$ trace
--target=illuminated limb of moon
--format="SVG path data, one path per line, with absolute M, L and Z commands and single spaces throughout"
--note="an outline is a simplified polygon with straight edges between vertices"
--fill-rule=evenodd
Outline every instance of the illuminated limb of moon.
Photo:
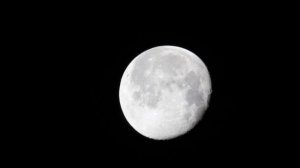
M 159 140 L 166 139 L 170 139 L 181 135 L 187 132 L 195 126 L 202 116 L 208 106 L 211 90 L 211 83 L 208 71 L 205 65 L 196 55 L 185 49 L 173 46 L 160 46 L 148 50 L 142 53 L 132 61 L 126 69 L 121 80 L 120 91 L 120 101 L 123 112 L 127 120 L 134 129 L 143 135 L 150 138 Z

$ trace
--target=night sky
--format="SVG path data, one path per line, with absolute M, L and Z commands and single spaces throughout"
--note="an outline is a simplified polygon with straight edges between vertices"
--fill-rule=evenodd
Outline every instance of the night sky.
M 190 32 L 178 32 L 166 31 L 162 32 L 148 31 L 142 32 L 113 32 L 108 35 L 88 38 L 84 45 L 78 49 L 75 65 L 71 65 L 82 78 L 78 78 L 78 83 L 83 85 L 88 94 L 80 98 L 84 103 L 77 100 L 78 103 L 71 103 L 75 111 L 70 111 L 70 117 L 71 123 L 67 123 L 71 134 L 66 138 L 70 140 L 74 138 L 76 140 L 69 142 L 81 150 L 87 152 L 95 157 L 103 153 L 107 156 L 116 157 L 135 157 L 139 158 L 148 157 L 158 157 L 174 159 L 180 156 L 186 157 L 195 153 L 200 156 L 192 156 L 194 158 L 223 153 L 231 147 L 236 148 L 241 128 L 237 125 L 236 117 L 237 109 L 235 100 L 234 77 L 231 73 L 233 69 L 230 54 L 217 55 L 210 34 Z M 211 76 L 212 84 L 212 93 L 209 107 L 201 122 L 187 134 L 179 138 L 167 141 L 154 141 L 142 136 L 133 129 L 127 122 L 122 113 L 118 96 L 120 81 L 123 73 L 128 64 L 139 54 L 145 50 L 160 45 L 173 45 L 185 48 L 193 52 L 201 58 L 207 66 Z M 77 97 L 76 88 L 74 88 L 74 96 Z M 70 73 L 75 75 L 70 68 Z M 84 57 L 82 62 L 80 57 Z
M 49 155 L 57 159 L 95 162 L 116 162 L 121 161 L 130 162 L 132 158 L 141 161 L 145 161 L 149 158 L 161 160 L 181 160 L 208 161 L 214 158 L 240 159 L 248 158 L 248 153 L 254 152 L 260 142 L 259 137 L 263 131 L 257 132 L 257 124 L 250 123 L 253 114 L 249 105 L 250 96 L 254 90 L 250 88 L 247 78 L 251 76 L 251 71 L 246 68 L 251 60 L 249 48 L 238 39 L 242 38 L 237 35 L 233 36 L 230 32 L 215 32 L 202 29 L 174 30 L 134 30 L 102 28 L 101 31 L 90 26 L 92 28 L 73 29 L 67 28 L 49 32 L 44 38 L 50 38 L 46 45 L 40 44 L 40 51 L 44 53 L 43 63 L 38 66 L 44 69 L 40 83 L 41 90 L 40 94 L 47 97 L 40 106 L 45 111 L 38 121 L 46 127 L 39 128 L 41 135 L 35 142 L 41 143 L 39 151 L 48 151 Z M 122 113 L 119 101 L 119 87 L 122 75 L 129 63 L 139 54 L 145 50 L 160 45 L 173 45 L 182 47 L 191 51 L 201 58 L 209 70 L 212 83 L 212 92 L 209 107 L 202 119 L 190 132 L 178 138 L 166 141 L 155 141 L 142 136 L 133 129 L 126 120 Z
M 191 164 L 202 167 L 213 164 L 222 165 L 213 167 L 223 167 L 224 163 L 242 163 L 237 167 L 245 167 L 252 163 L 275 161 L 290 152 L 281 152 L 279 148 L 286 149 L 290 139 L 280 132 L 287 134 L 291 127 L 285 129 L 282 117 L 289 116 L 287 112 L 297 113 L 297 110 L 290 110 L 279 108 L 283 101 L 292 98 L 279 95 L 285 93 L 296 93 L 290 87 L 290 80 L 299 77 L 285 72 L 284 61 L 289 60 L 290 50 L 294 45 L 295 33 L 288 34 L 291 28 L 278 20 L 288 20 L 289 16 L 283 16 L 283 10 L 269 3 L 264 6 L 260 3 L 256 4 L 225 3 L 214 4 L 210 7 L 204 5 L 178 2 L 179 8 L 174 8 L 169 4 L 163 7 L 162 4 L 141 2 L 139 7 L 134 3 L 124 2 L 128 7 L 112 0 L 110 8 L 101 3 L 96 5 L 90 4 L 84 8 L 81 3 L 55 4 L 28 4 L 32 9 L 16 3 L 3 14 L 4 21 L 2 34 L 8 38 L 3 38 L 2 47 L 4 51 L 2 55 L 3 73 L 2 83 L 8 84 L 2 89 L 9 94 L 3 98 L 10 103 L 2 102 L 9 107 L 3 107 L 2 113 L 12 115 L 11 120 L 5 117 L 0 118 L 9 123 L 2 126 L 7 135 L 2 135 L 3 140 L 9 140 L 2 145 L 10 150 L 3 154 L 13 159 L 8 164 L 19 163 L 24 167 L 25 163 L 33 163 L 41 167 L 51 166 L 75 167 L 116 167 L 115 164 L 125 167 L 137 164 L 142 168 L 151 164 L 159 167 L 164 162 L 169 163 L 168 167 L 180 166 L 187 167 Z M 119 101 L 119 88 L 122 75 L 129 63 L 143 51 L 161 45 L 172 45 L 184 48 L 196 54 L 205 64 L 210 74 L 212 86 L 212 93 L 208 108 L 199 123 L 188 133 L 175 139 L 164 141 L 155 141 L 142 136 L 132 128 L 123 115 Z M 291 71 L 298 72 L 296 66 L 290 66 Z M 281 39 L 281 37 L 290 37 L 294 40 Z M 162 14 L 157 10 L 162 6 Z M 297 136 L 297 131 L 291 133 Z M 290 23 L 297 23 L 293 19 Z M 270 12 L 266 9 L 275 10 Z M 275 11 L 280 14 L 274 15 Z

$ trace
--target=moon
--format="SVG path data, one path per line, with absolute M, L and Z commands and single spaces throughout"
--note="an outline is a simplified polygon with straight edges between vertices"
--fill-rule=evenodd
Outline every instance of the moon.
M 191 130 L 202 118 L 208 107 L 210 96 L 212 92 L 211 87 L 211 79 L 207 67 L 199 57 L 186 49 L 175 46 L 159 46 L 146 50 L 133 59 L 127 67 L 122 77 L 119 90 L 119 97 L 121 108 L 126 119 L 131 126 L 139 133 L 148 138 L 156 140 L 169 140 L 183 135 Z

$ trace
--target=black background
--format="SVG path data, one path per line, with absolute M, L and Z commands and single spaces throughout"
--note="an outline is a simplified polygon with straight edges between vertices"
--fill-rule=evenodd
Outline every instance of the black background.
M 224 161 L 240 161 L 247 162 L 252 159 L 264 159 L 264 154 L 269 150 L 268 137 L 269 131 L 260 120 L 264 115 L 261 105 L 261 99 L 257 91 L 257 87 L 265 87 L 261 81 L 263 74 L 257 75 L 263 64 L 253 64 L 263 61 L 262 52 L 262 38 L 258 39 L 258 31 L 249 25 L 234 24 L 227 21 L 217 24 L 192 21 L 193 25 L 179 27 L 178 24 L 168 24 L 157 27 L 155 23 L 150 26 L 140 25 L 128 27 L 129 22 L 121 22 L 112 25 L 108 22 L 92 22 L 92 20 L 71 20 L 62 18 L 54 23 L 44 22 L 28 29 L 23 29 L 19 36 L 21 45 L 27 43 L 21 52 L 31 53 L 32 57 L 22 58 L 30 62 L 27 67 L 31 72 L 24 72 L 25 79 L 33 90 L 25 89 L 35 98 L 30 103 L 34 108 L 29 108 L 37 113 L 30 116 L 34 122 L 27 123 L 31 128 L 20 128 L 25 132 L 21 146 L 25 145 L 27 150 L 22 152 L 30 151 L 34 153 L 33 157 L 48 163 L 60 161 L 67 163 L 88 163 L 100 165 L 104 162 L 113 163 L 143 163 L 165 161 L 172 163 L 182 162 L 189 163 L 197 162 L 220 163 Z M 209 107 L 202 119 L 196 127 L 186 134 L 173 140 L 163 141 L 155 141 L 142 136 L 129 125 L 122 113 L 119 101 L 119 86 L 122 75 L 128 65 L 137 55 L 146 50 L 159 45 L 173 45 L 182 47 L 191 51 L 201 58 L 208 68 L 212 82 L 212 93 Z M 25 25 L 32 25 L 27 21 Z
M 288 146 L 291 140 L 287 135 L 292 126 L 286 127 L 283 118 L 292 116 L 286 112 L 298 112 L 285 108 L 291 103 L 288 96 L 281 96 L 282 93 L 294 93 L 290 86 L 290 79 L 295 79 L 298 75 L 290 75 L 282 69 L 287 69 L 291 72 L 296 72 L 296 66 L 285 66 L 289 55 L 294 56 L 290 49 L 294 46 L 295 34 L 291 33 L 288 22 L 295 23 L 292 17 L 284 16 L 285 11 L 273 4 L 261 4 L 216 3 L 211 6 L 196 4 L 172 2 L 177 8 L 170 5 L 142 3 L 137 6 L 137 2 L 130 4 L 123 5 L 115 2 L 110 6 L 105 4 L 87 5 L 73 3 L 63 4 L 13 4 L 11 8 L 4 12 L 3 37 L 3 83 L 9 85 L 2 88 L 9 93 L 3 96 L 5 100 L 2 104 L 8 106 L 2 113 L 13 116 L 8 120 L 3 116 L 2 121 L 8 121 L 3 127 L 8 134 L 2 137 L 9 141 L 2 144 L 10 150 L 4 154 L 13 160 L 8 164 L 38 164 L 40 168 L 50 164 L 57 166 L 63 162 L 65 166 L 82 164 L 81 167 L 85 167 L 89 164 L 96 166 L 104 166 L 116 164 L 130 166 L 137 163 L 142 166 L 152 163 L 158 165 L 165 162 L 173 166 L 182 163 L 186 167 L 190 164 L 198 165 L 236 163 L 241 167 L 254 163 L 279 161 L 285 155 L 289 158 Z M 169 141 L 154 141 L 140 135 L 126 121 L 122 113 L 118 95 L 120 80 L 125 69 L 132 59 L 145 50 L 160 45 L 173 45 L 183 47 L 193 52 L 201 58 L 208 68 L 212 81 L 212 93 L 209 107 L 203 118 L 195 128 L 185 135 Z M 289 103 L 281 109 L 284 101 Z M 293 10 L 288 9 L 293 17 Z M 297 131 L 291 131 L 294 136 Z M 293 40 L 286 39 L 291 36 Z
M 66 45 L 62 45 L 68 56 L 61 60 L 62 64 L 58 73 L 61 80 L 57 96 L 60 103 L 57 117 L 60 122 L 54 128 L 54 146 L 59 154 L 72 158 L 86 159 L 92 161 L 122 160 L 126 162 L 132 160 L 145 161 L 149 159 L 173 161 L 178 160 L 209 160 L 213 158 L 230 158 L 242 157 L 241 153 L 245 154 L 255 142 L 247 124 L 247 108 L 239 109 L 243 100 L 239 92 L 246 94 L 242 87 L 242 77 L 239 59 L 235 54 L 238 50 L 234 48 L 232 41 L 228 39 L 219 45 L 214 41 L 219 39 L 209 31 L 202 30 L 164 31 L 147 30 L 131 31 L 110 31 L 98 33 L 94 29 L 92 33 L 82 34 L 74 36 L 67 36 Z M 196 127 L 184 136 L 168 141 L 155 141 L 142 136 L 133 129 L 127 122 L 122 113 L 118 95 L 120 82 L 123 72 L 132 59 L 145 50 L 160 45 L 173 45 L 185 48 L 193 52 L 201 58 L 207 66 L 212 80 L 212 91 L 210 106 L 203 118 Z

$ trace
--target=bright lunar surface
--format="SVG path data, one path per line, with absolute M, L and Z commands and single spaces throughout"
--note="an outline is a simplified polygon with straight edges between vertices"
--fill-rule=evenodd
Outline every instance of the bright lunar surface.
M 145 51 L 136 57 L 127 67 L 122 77 L 120 86 L 119 95 L 120 102 L 123 113 L 126 119 L 135 130 L 146 137 L 157 140 L 165 140 L 175 138 L 184 134 L 191 130 L 201 119 L 208 106 L 211 92 L 211 81 L 208 70 L 200 58 L 193 53 L 183 48 L 172 46 L 158 46 Z

